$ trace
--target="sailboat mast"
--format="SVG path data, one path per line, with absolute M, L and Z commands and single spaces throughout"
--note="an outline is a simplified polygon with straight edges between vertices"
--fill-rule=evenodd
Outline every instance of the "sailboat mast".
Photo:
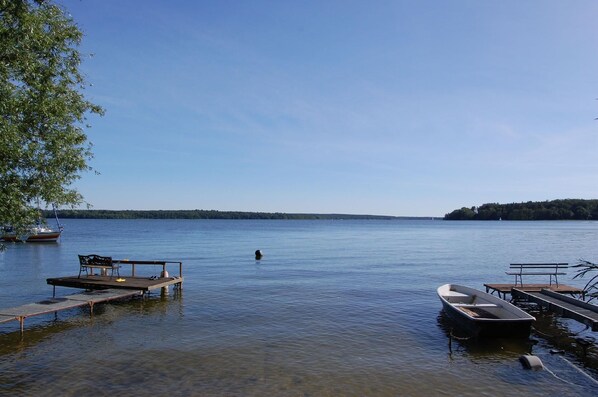
M 53 203 L 52 206 L 55 217 L 56 223 L 59 231 L 62 231 L 62 227 L 59 220 L 57 213 L 56 207 Z

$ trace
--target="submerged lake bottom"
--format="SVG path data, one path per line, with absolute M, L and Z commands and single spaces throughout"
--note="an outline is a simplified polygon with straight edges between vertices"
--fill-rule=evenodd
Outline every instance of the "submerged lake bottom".
M 598 223 L 589 222 L 320 221 L 63 220 L 65 231 L 60 244 L 11 244 L 0 256 L 2 307 L 16 306 L 47 298 L 53 293 L 45 278 L 78 274 L 77 255 L 94 253 L 118 258 L 182 261 L 185 280 L 181 291 L 96 306 L 93 318 L 85 308 L 28 319 L 25 332 L 21 337 L 17 322 L 0 324 L 0 395 L 48 396 L 53 395 L 312 396 L 548 395 L 591 396 L 598 394 L 597 350 L 594 344 L 584 350 L 582 340 L 596 341 L 596 334 L 574 321 L 539 312 L 529 339 L 471 340 L 446 318 L 435 290 L 440 284 L 455 283 L 482 289 L 485 282 L 514 282 L 505 272 L 511 262 L 575 262 L 580 259 L 597 260 Z M 518 358 L 530 351 L 541 359 L 547 370 L 526 370 Z M 586 280 L 572 280 L 572 272 L 558 281 L 582 287 Z M 79 291 L 57 287 L 57 296 Z M 265 254 L 258 262 L 253 255 L 258 248 Z

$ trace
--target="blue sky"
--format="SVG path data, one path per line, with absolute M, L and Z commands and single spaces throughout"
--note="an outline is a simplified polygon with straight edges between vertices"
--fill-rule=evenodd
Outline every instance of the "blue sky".
M 275 212 L 300 212 L 440 216 L 462 206 L 569 198 L 598 198 L 598 62 L 598 2 L 594 1 L 249 1 L 183 1 L 60 0 L 86 35 L 80 50 L 90 55 L 81 66 L 91 86 L 85 92 L 88 98 L 106 109 L 105 117 L 89 119 L 92 126 L 87 132 L 96 154 L 91 164 L 100 174 L 86 173 L 76 185 L 94 209 L 206 209 Z

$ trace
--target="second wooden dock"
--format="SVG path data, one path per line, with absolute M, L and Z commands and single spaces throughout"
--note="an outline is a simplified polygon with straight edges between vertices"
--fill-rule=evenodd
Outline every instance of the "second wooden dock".
M 560 293 L 545 289 L 538 291 L 529 292 L 514 288 L 511 293 L 514 298 L 536 303 L 542 307 L 565 317 L 571 318 L 588 326 L 594 331 L 598 331 L 598 306 L 567 296 Z
M 585 299 L 585 291 L 579 288 L 562 284 L 557 285 L 553 284 L 526 284 L 522 285 L 514 284 L 508 284 L 488 283 L 484 284 L 487 293 L 492 293 L 497 292 L 499 297 L 506 299 L 506 295 L 511 293 L 514 288 L 516 288 L 522 291 L 531 292 L 539 292 L 545 289 L 563 294 L 572 295 L 577 295 Z

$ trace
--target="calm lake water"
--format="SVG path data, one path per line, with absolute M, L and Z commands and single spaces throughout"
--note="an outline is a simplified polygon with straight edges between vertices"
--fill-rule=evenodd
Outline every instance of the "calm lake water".
M 592 346 L 585 358 L 575 338 L 596 339 L 597 334 L 572 321 L 540 314 L 530 341 L 498 340 L 484 343 L 454 339 L 449 350 L 450 323 L 444 317 L 435 290 L 441 283 L 458 283 L 482 289 L 485 282 L 513 282 L 505 273 L 510 262 L 577 262 L 580 258 L 598 262 L 598 222 L 492 222 L 378 221 L 64 220 L 65 231 L 59 244 L 11 244 L 0 256 L 0 306 L 9 307 L 34 302 L 53 295 L 45 278 L 78 274 L 77 254 L 95 253 L 120 258 L 182 261 L 185 280 L 181 295 L 171 289 L 167 295 L 97 306 L 92 319 L 84 308 L 27 319 L 25 335 L 20 336 L 18 321 L 0 325 L 0 395 L 15 396 L 163 396 L 535 396 L 594 396 L 598 394 L 597 350 Z M 547 365 L 544 371 L 525 370 L 517 359 L 530 349 Z M 586 281 L 571 280 L 571 272 L 560 281 L 582 287 Z M 78 292 L 74 289 L 57 288 L 57 296 Z M 265 255 L 261 261 L 254 260 L 254 250 L 261 249 Z M 564 354 L 549 354 L 552 349 L 564 350 Z

